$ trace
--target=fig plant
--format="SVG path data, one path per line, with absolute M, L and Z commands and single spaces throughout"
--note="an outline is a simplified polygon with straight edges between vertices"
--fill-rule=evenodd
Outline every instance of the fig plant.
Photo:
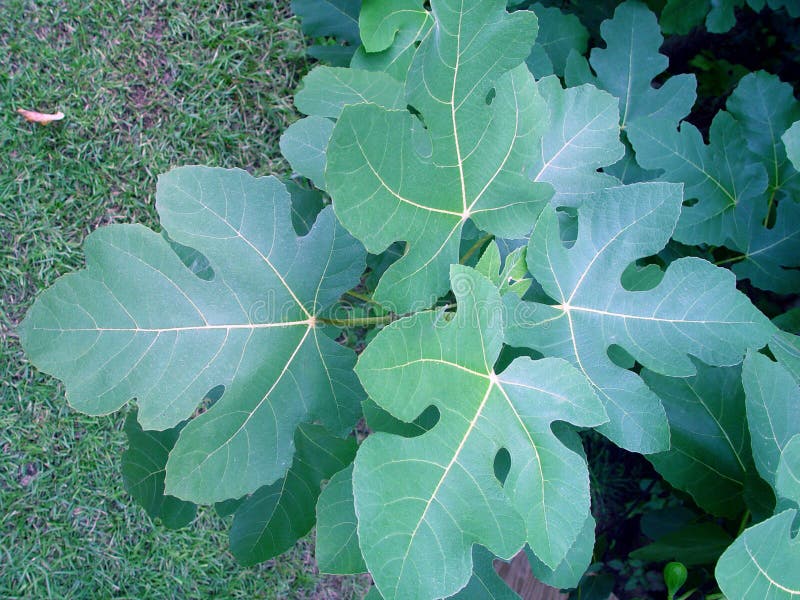
M 188 524 L 200 503 L 232 515 L 231 550 L 246 565 L 283 553 L 316 525 L 317 564 L 326 573 L 371 573 L 374 598 L 514 597 L 492 568 L 493 558 L 509 559 L 524 549 L 538 579 L 560 588 L 577 587 L 592 558 L 595 525 L 582 432 L 592 429 L 629 451 L 645 454 L 664 479 L 711 515 L 744 523 L 715 567 L 719 588 L 730 598 L 788 598 L 800 595 L 800 543 L 793 535 L 800 489 L 800 346 L 798 314 L 755 305 L 739 288 L 795 295 L 800 288 L 800 108 L 791 87 L 764 71 L 745 76 L 711 126 L 709 143 L 686 119 L 696 98 L 693 75 L 665 76 L 658 19 L 644 4 L 626 0 L 600 29 L 606 47 L 588 50 L 589 34 L 575 17 L 541 5 L 500 0 L 369 0 L 359 3 L 327 0 L 318 13 L 299 0 L 315 35 L 344 35 L 349 46 L 318 46 L 320 56 L 350 61 L 350 67 L 319 66 L 306 77 L 295 104 L 306 116 L 286 130 L 280 148 L 306 186 L 217 168 L 183 167 L 159 177 L 156 199 L 162 233 L 134 225 L 105 226 L 86 238 L 86 269 L 63 277 L 39 297 L 19 329 L 24 348 L 36 367 L 64 381 L 69 405 L 88 414 L 109 414 L 135 399 L 125 427 L 131 448 L 123 457 L 123 474 L 131 495 L 169 527 Z M 370 433 L 363 441 L 351 433 L 363 417 Z

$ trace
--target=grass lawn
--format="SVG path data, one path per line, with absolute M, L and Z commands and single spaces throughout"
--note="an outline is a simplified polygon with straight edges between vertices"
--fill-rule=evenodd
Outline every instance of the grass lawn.
M 315 572 L 310 541 L 303 541 L 289 554 L 254 568 L 239 568 L 227 550 L 227 523 L 208 509 L 187 530 L 171 532 L 153 523 L 124 493 L 118 464 L 124 445 L 121 413 L 98 419 L 81 416 L 67 407 L 61 386 L 37 372 L 25 361 L 13 331 L 36 294 L 59 276 L 82 266 L 81 241 L 97 226 L 113 222 L 139 222 L 155 227 L 154 194 L 157 174 L 184 163 L 245 167 L 255 174 L 286 173 L 277 145 L 278 135 L 295 118 L 291 94 L 307 66 L 297 22 L 289 16 L 287 0 L 273 2 L 146 0 L 0 0 L 0 439 L 0 598 L 352 598 L 364 591 L 364 580 L 320 576 Z M 25 122 L 15 112 L 17 108 L 66 113 L 66 119 L 47 128 Z

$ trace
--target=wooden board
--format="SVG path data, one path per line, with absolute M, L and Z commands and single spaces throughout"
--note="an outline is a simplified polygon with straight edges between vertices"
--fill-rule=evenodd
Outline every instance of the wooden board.
M 566 600 L 569 595 L 561 593 L 558 589 L 548 586 L 535 579 L 531 571 L 530 565 L 524 550 L 514 557 L 510 563 L 495 560 L 495 567 L 498 573 L 506 582 L 509 586 L 521 596 L 522 600 Z

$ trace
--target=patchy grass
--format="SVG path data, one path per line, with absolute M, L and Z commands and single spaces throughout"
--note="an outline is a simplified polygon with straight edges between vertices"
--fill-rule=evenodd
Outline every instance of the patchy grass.
M 96 226 L 112 222 L 140 222 L 155 228 L 154 196 L 156 175 L 180 164 L 239 166 L 258 174 L 286 171 L 277 149 L 278 134 L 296 117 L 289 99 L 306 67 L 302 37 L 288 10 L 288 2 L 115 0 L 5 0 L 0 3 L 0 425 L 0 598 L 352 598 L 363 592 L 364 581 L 319 576 L 315 571 L 308 540 L 283 557 L 251 569 L 238 567 L 227 549 L 226 522 L 205 510 L 190 529 L 173 533 L 151 523 L 123 492 L 118 460 L 124 447 L 121 414 L 99 419 L 81 416 L 67 408 L 61 387 L 33 370 L 23 357 L 13 331 L 36 294 L 60 275 L 82 266 L 81 241 Z M 18 108 L 67 113 L 63 121 L 45 128 L 25 122 L 14 112 Z

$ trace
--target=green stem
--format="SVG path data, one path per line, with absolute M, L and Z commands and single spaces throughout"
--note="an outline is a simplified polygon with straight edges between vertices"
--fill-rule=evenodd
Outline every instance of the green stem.
M 381 307 L 381 305 L 373 299 L 367 295 L 353 290 L 349 291 L 345 294 L 354 298 L 362 301 L 368 303 Z
M 747 509 L 744 513 L 738 530 L 737 537 L 743 533 L 746 528 L 751 516 L 751 512 Z
M 460 260 L 460 264 L 464 264 L 486 243 L 494 238 L 494 235 L 491 234 L 487 234 L 476 241 L 467 251 L 464 255 Z
M 740 255 L 717 261 L 714 263 L 716 266 L 720 266 L 732 263 L 739 262 L 747 258 L 747 255 Z
M 344 319 L 332 319 L 320 317 L 317 317 L 317 322 L 342 328 L 361 327 L 366 327 L 376 325 L 383 325 L 388 324 L 397 319 L 396 315 L 387 315 L 385 316 L 368 317 Z
M 766 227 L 768 227 L 770 218 L 772 214 L 776 194 L 780 185 L 776 185 L 776 186 L 772 188 L 768 202 L 767 211 L 762 224 Z M 778 177 L 777 168 L 776 169 L 775 177 L 777 182 Z

